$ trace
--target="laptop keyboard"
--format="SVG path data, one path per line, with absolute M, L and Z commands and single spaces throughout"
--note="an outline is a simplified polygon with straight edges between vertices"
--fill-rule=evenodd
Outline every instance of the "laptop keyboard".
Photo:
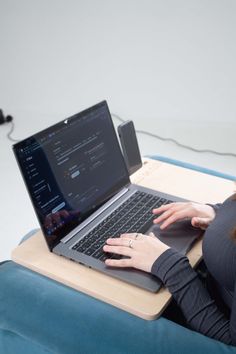
M 136 191 L 130 198 L 121 205 L 99 224 L 73 246 L 72 249 L 103 261 L 108 258 L 114 258 L 119 259 L 121 256 L 114 254 L 104 252 L 103 248 L 108 238 L 114 238 L 119 236 L 124 233 L 136 233 L 134 232 L 145 233 L 152 224 L 155 216 L 152 213 L 153 208 L 156 208 L 164 204 L 171 203 L 172 201 L 149 194 L 144 192 Z

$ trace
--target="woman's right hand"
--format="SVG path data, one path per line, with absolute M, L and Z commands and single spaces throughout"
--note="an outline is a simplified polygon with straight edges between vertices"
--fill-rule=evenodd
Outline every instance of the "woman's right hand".
M 157 215 L 162 214 L 155 219 L 154 219 L 153 223 L 156 224 L 163 223 L 159 228 L 164 229 L 173 223 L 182 220 L 186 218 L 191 218 L 191 222 L 194 227 L 198 227 L 204 230 L 206 229 L 215 217 L 215 212 L 213 208 L 208 205 L 191 202 L 177 202 L 163 205 L 159 208 L 153 209 L 153 214 Z

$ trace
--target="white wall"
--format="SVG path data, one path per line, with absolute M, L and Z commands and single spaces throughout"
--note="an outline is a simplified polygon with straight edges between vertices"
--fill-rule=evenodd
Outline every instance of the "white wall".
M 13 136 L 20 139 L 103 99 L 107 99 L 111 110 L 128 119 L 133 119 L 137 128 L 145 129 L 164 136 L 171 136 L 196 147 L 236 152 L 236 69 L 236 0 L 58 0 L 0 0 L 0 106 L 5 112 L 14 115 L 16 128 Z M 34 224 L 33 213 L 11 151 L 11 144 L 4 138 L 9 128 L 2 126 L 0 132 L 1 192 L 3 200 L 0 207 L 0 214 L 4 215 L 5 229 L 10 239 L 15 232 L 11 217 L 4 212 L 12 213 L 12 206 L 7 204 L 21 199 L 21 204 L 28 206 L 24 222 L 19 230 L 18 237 Z M 140 136 L 140 143 L 142 154 L 157 153 L 218 169 L 236 175 L 235 159 L 195 154 L 185 151 L 170 144 L 166 144 Z
M 236 78 L 235 64 L 236 60 L 236 2 L 232 0 L 167 0 L 163 1 L 153 0 L 79 0 L 0 0 L 0 32 L 1 50 L 0 81 L 1 105 L 10 111 L 18 113 L 19 120 L 33 121 L 36 114 L 40 112 L 42 117 L 49 116 L 62 117 L 107 97 L 113 111 L 138 120 L 144 126 L 144 118 L 148 118 L 151 124 L 154 119 L 231 122 L 236 120 L 235 86 Z

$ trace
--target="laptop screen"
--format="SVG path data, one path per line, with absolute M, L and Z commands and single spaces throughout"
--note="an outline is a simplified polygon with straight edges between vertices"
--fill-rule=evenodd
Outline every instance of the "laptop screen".
M 98 104 L 22 141 L 12 146 L 42 229 L 50 250 L 66 235 L 83 221 L 123 187 L 129 183 L 129 178 L 126 166 L 120 148 L 107 104 L 105 101 Z

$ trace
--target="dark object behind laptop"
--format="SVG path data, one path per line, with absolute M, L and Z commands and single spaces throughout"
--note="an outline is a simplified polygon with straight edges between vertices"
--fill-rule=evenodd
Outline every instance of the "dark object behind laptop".
M 135 130 L 133 121 L 130 121 L 130 120 L 125 122 L 118 126 L 118 132 L 125 162 L 129 173 L 129 175 L 131 175 L 135 172 L 142 167 L 142 162 L 139 148 Z

